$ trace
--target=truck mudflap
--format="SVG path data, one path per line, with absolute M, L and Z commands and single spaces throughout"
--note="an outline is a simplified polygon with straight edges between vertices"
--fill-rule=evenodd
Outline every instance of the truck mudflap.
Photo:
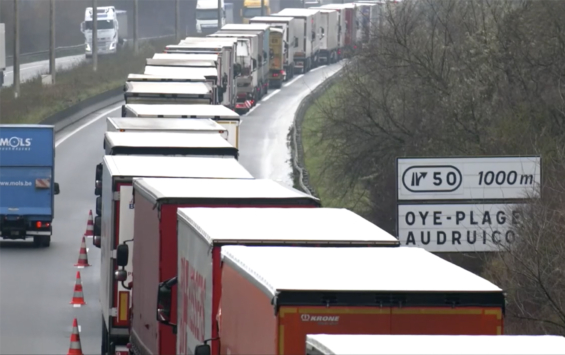
M 117 345 L 115 348 L 114 355 L 130 355 L 134 353 L 130 352 L 130 347 L 128 343 L 128 346 L 121 345 Z
M 238 113 L 245 113 L 249 112 L 249 111 L 253 105 L 253 100 L 244 100 L 246 101 L 238 102 L 236 104 L 235 111 Z

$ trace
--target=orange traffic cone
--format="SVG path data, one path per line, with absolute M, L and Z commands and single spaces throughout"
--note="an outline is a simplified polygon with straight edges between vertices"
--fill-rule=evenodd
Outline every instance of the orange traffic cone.
M 73 323 L 72 333 L 70 339 L 70 345 L 69 350 L 67 355 L 83 355 L 82 348 L 81 349 L 80 335 L 78 329 L 78 323 L 76 318 L 74 318 Z
M 75 306 L 75 307 L 79 307 L 87 304 L 84 300 L 83 290 L 82 285 L 80 273 L 81 272 L 77 271 L 76 278 L 76 282 L 75 284 L 73 296 L 71 302 L 69 303 Z
M 85 238 L 83 235 L 82 239 L 81 246 L 77 263 L 77 264 L 74 265 L 80 268 L 82 268 L 87 266 L 91 266 L 88 263 L 87 251 L 86 249 Z
M 86 229 L 84 236 L 87 237 L 93 237 L 93 217 L 92 210 L 90 210 L 89 213 Z

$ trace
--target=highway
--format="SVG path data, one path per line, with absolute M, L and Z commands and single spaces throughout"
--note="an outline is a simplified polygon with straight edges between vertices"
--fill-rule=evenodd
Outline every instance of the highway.
M 22 83 L 30 80 L 36 77 L 49 72 L 49 60 L 42 60 L 44 61 L 39 61 L 20 65 L 20 82 Z M 79 55 L 56 58 L 56 65 L 57 71 L 69 69 L 85 60 L 85 54 Z M 8 87 L 13 85 L 14 74 L 12 66 L 6 68 L 5 74 L 4 87 Z
M 94 113 L 57 134 L 55 180 L 61 185 L 61 193 L 56 198 L 54 233 L 50 248 L 34 249 L 29 241 L 23 242 L 8 241 L 0 243 L 0 354 L 64 354 L 68 351 L 73 317 L 78 317 L 83 354 L 99 354 L 102 324 L 98 295 L 100 253 L 88 239 L 88 261 L 92 266 L 80 270 L 85 298 L 87 305 L 80 308 L 73 308 L 70 304 L 77 270 L 73 265 L 77 262 L 81 239 L 86 227 L 88 211 L 95 208 L 94 183 L 95 166 L 103 157 L 102 138 L 106 128 L 105 117 L 120 115 L 120 103 Z M 242 118 L 240 156 L 240 161 L 255 177 L 273 179 L 292 185 L 290 154 L 287 135 L 300 101 L 314 88 L 339 69 L 343 62 L 326 67 L 320 67 L 303 76 L 296 76 L 280 90 L 273 90 L 248 114 Z

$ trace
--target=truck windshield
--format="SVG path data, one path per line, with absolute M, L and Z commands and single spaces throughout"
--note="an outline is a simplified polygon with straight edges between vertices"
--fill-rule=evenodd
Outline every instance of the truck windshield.
M 98 20 L 97 23 L 97 29 L 99 30 L 112 29 L 114 28 L 114 24 L 112 20 Z M 93 28 L 93 21 L 87 21 L 85 22 L 86 30 L 92 30 Z
M 197 9 L 196 12 L 196 19 L 201 20 L 217 20 L 218 18 L 218 10 L 216 9 Z
M 243 13 L 243 17 L 246 18 L 251 18 L 259 16 L 261 16 L 261 8 L 259 7 L 245 7 Z M 268 9 L 265 5 L 265 14 L 269 13 Z

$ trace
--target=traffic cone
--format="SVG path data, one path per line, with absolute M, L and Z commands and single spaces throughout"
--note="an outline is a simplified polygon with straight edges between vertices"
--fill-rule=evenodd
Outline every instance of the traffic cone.
M 92 210 L 90 210 L 89 213 L 86 229 L 84 236 L 87 237 L 93 237 L 93 217 Z
M 85 238 L 83 235 L 82 239 L 81 246 L 77 263 L 77 264 L 74 265 L 80 268 L 82 268 L 87 266 L 91 266 L 88 263 L 87 251 L 86 250 Z
M 67 355 L 83 355 L 82 348 L 81 349 L 80 335 L 78 329 L 78 325 L 77 320 L 78 319 L 74 318 L 73 323 L 72 333 L 70 339 L 70 345 L 69 350 Z
M 81 272 L 77 271 L 76 278 L 76 282 L 75 284 L 73 296 L 71 302 L 69 303 L 75 306 L 75 307 L 79 307 L 87 304 L 84 300 L 84 298 L 82 286 L 80 273 Z

